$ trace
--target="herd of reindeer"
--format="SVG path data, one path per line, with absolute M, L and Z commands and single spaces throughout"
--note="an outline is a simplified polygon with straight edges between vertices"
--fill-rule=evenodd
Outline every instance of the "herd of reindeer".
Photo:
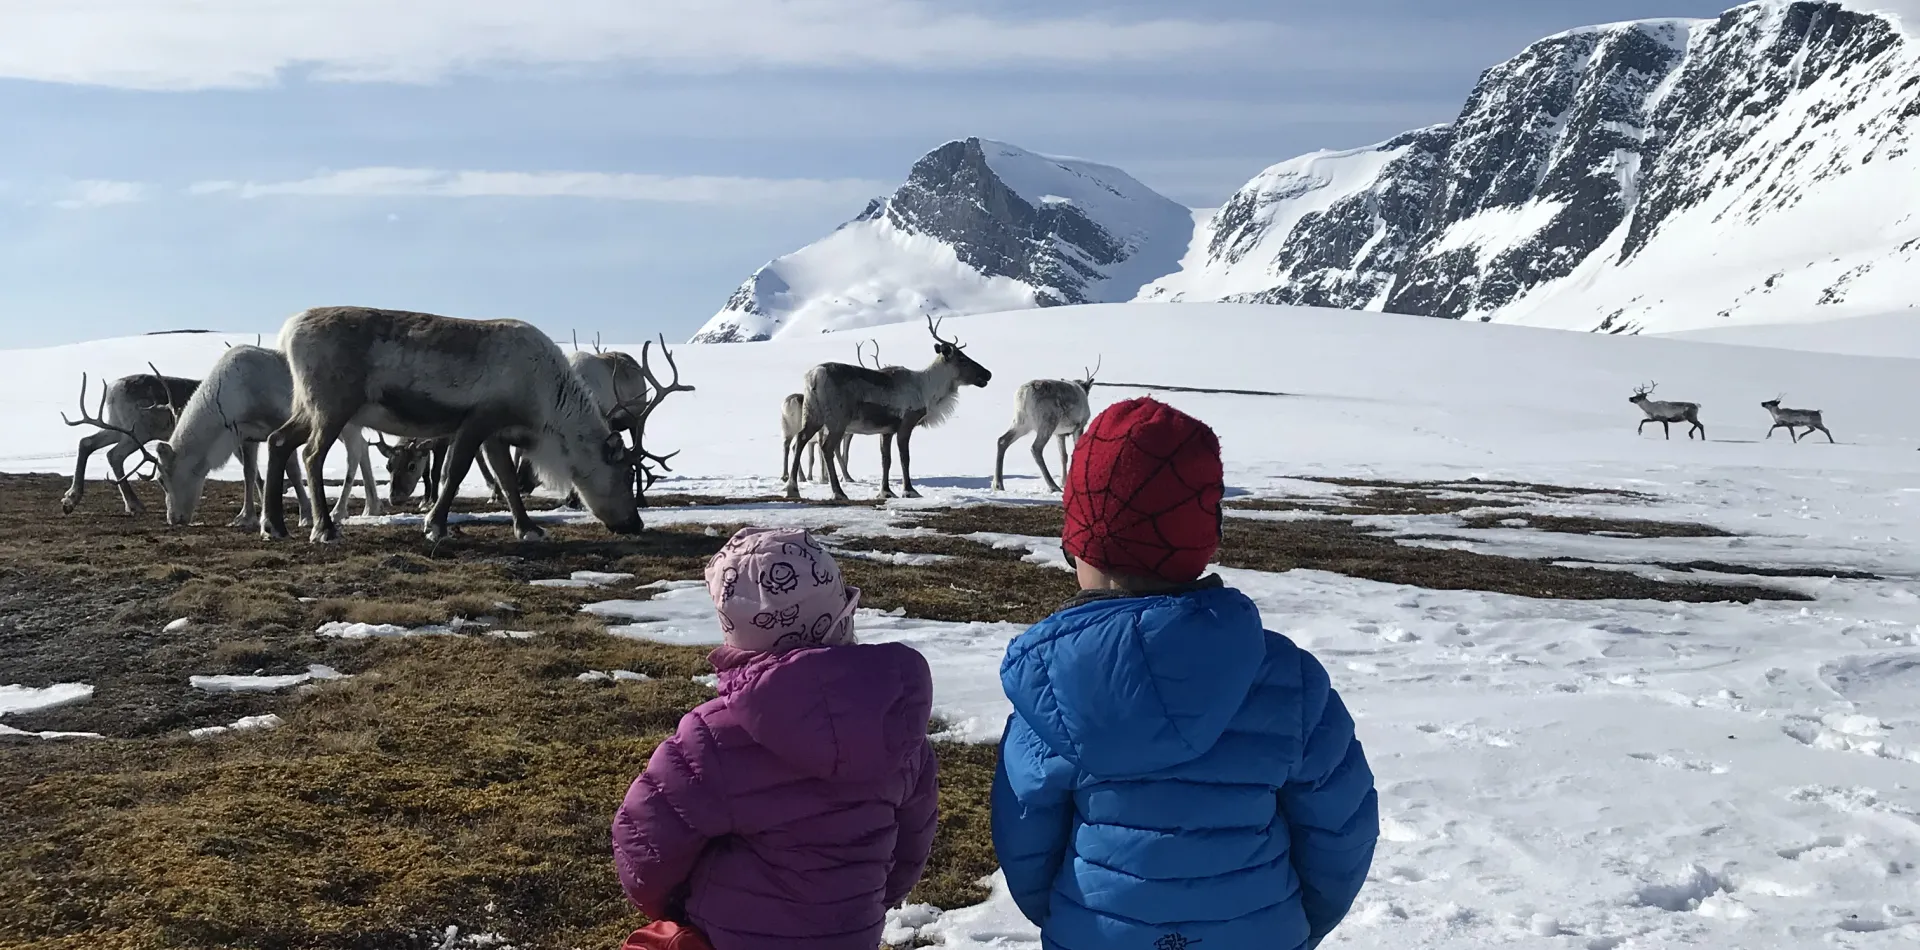
M 89 457 L 103 448 L 127 513 L 144 512 L 130 479 L 159 481 L 169 525 L 193 524 L 208 474 L 231 457 L 243 468 L 244 501 L 231 526 L 257 528 L 268 540 L 287 537 L 283 499 L 288 479 L 312 541 L 336 541 L 358 475 L 367 516 L 403 505 L 420 488 L 427 538 L 441 541 L 456 492 L 476 464 L 523 541 L 545 537 L 527 513 L 523 498 L 544 483 L 568 491 L 564 506 L 584 507 L 615 534 L 639 533 L 646 492 L 676 452 L 661 456 L 643 448 L 646 422 L 669 394 L 689 391 L 662 336 L 659 341 L 672 378 L 662 383 L 652 369 L 650 340 L 639 356 L 595 347 L 566 354 L 546 333 L 518 320 L 483 321 L 363 307 L 324 307 L 305 310 L 286 321 L 275 346 L 230 345 L 202 380 L 164 376 L 157 368 L 102 384 L 98 409 L 87 413 L 88 377 L 82 374 L 81 418 L 64 422 L 99 430 L 80 441 L 75 475 L 62 507 L 70 514 L 81 502 Z M 850 445 L 855 434 L 880 436 L 881 497 L 891 497 L 892 453 L 899 449 L 902 495 L 918 498 L 910 477 L 911 438 L 917 428 L 938 426 L 951 415 L 963 386 L 986 387 L 993 375 L 928 318 L 935 358 L 922 369 L 881 365 L 876 341 L 872 368 L 860 344 L 854 364 L 826 361 L 805 372 L 802 391 L 784 397 L 781 476 L 788 498 L 798 500 L 800 477 L 829 482 L 835 499 L 844 500 Z M 992 488 L 1002 491 L 1005 453 L 1022 435 L 1033 434 L 1032 455 L 1050 492 L 1061 491 L 1044 458 L 1047 443 L 1058 441 L 1062 475 L 1089 418 L 1097 365 L 1078 380 L 1034 379 L 1017 389 L 1015 422 L 998 440 Z M 1697 403 L 1653 400 L 1650 382 L 1628 399 L 1646 413 L 1636 432 L 1657 421 L 1669 439 L 1673 422 L 1706 439 Z M 1761 404 L 1792 438 L 1827 431 L 1820 411 L 1784 408 L 1777 397 Z M 334 442 L 343 443 L 349 460 L 337 505 L 328 507 L 322 469 Z M 381 499 L 370 457 L 375 449 L 386 459 L 388 497 Z M 264 473 L 256 458 L 262 442 L 269 448 Z M 137 451 L 144 458 L 129 473 L 125 463 Z
M 229 345 L 202 380 L 166 376 L 157 369 L 102 383 L 98 407 L 88 413 L 89 378 L 82 374 L 81 419 L 62 421 L 99 430 L 80 441 L 75 477 L 61 504 L 69 514 L 81 503 L 89 457 L 102 449 L 128 515 L 146 510 L 129 483 L 134 479 L 159 481 L 168 525 L 192 525 L 210 473 L 232 457 L 243 469 L 243 504 L 230 526 L 257 527 L 265 539 L 287 538 L 283 498 L 289 479 L 303 525 L 315 542 L 336 541 L 358 476 L 367 516 L 404 505 L 419 488 L 428 540 L 444 539 L 452 501 L 474 466 L 510 512 L 520 540 L 545 537 L 526 512 L 524 497 L 544 483 L 568 491 L 564 507 L 584 507 L 615 534 L 639 533 L 646 492 L 676 452 L 660 456 L 643 448 L 646 422 L 668 395 L 689 391 L 662 336 L 658 342 L 672 377 L 663 383 L 652 370 L 650 340 L 639 356 L 599 348 L 567 354 L 541 330 L 517 320 L 482 321 L 364 307 L 320 307 L 297 313 L 284 324 L 275 346 Z M 804 373 L 802 391 L 784 398 L 782 468 L 787 498 L 798 499 L 803 462 L 808 480 L 825 480 L 840 501 L 852 436 L 880 435 L 881 497 L 891 497 L 892 447 L 899 449 L 902 495 L 918 498 L 909 473 L 911 436 L 918 427 L 939 425 L 952 414 L 962 386 L 986 387 L 993 375 L 928 318 L 935 359 L 922 369 L 881 365 L 876 341 L 871 369 L 858 346 L 855 364 L 823 362 Z M 1002 491 L 1005 452 L 1018 438 L 1033 433 L 1032 454 L 1050 491 L 1060 490 L 1044 459 L 1046 444 L 1057 440 L 1064 475 L 1070 438 L 1076 442 L 1088 423 L 1096 367 L 1079 380 L 1035 379 L 1019 387 L 1015 423 L 998 441 L 993 488 Z M 336 506 L 328 507 L 322 469 L 334 442 L 344 445 L 349 460 Z M 388 492 L 382 500 L 370 459 L 374 449 L 384 455 Z M 259 468 L 258 448 L 267 444 L 267 467 Z

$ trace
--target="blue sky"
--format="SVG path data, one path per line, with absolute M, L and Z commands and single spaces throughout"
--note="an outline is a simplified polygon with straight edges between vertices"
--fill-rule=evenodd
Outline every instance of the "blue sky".
M 1315 148 L 1357 146 L 1452 117 L 1480 70 L 1559 29 L 1636 17 L 1715 15 L 1733 0 L 1189 0 L 1185 3 L 814 0 L 9 0 L 0 32 L 0 113 L 10 134 L 0 156 L 0 320 L 10 346 L 37 346 L 162 329 L 203 328 L 272 333 L 286 316 L 308 305 L 360 304 L 532 321 L 558 335 L 685 339 L 759 264 L 821 236 L 896 184 L 919 155 L 946 140 L 975 134 L 1116 165 L 1183 204 L 1211 207 L 1266 165 Z

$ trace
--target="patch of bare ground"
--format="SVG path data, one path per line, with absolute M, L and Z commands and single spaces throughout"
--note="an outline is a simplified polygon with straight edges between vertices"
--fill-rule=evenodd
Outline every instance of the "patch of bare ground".
M 1299 569 L 1321 570 L 1370 580 L 1438 589 L 1477 590 L 1548 599 L 1642 599 L 1699 602 L 1811 599 L 1797 592 L 1757 585 L 1653 580 L 1628 573 L 1560 566 L 1547 559 L 1531 559 L 1409 545 L 1337 518 L 1271 521 L 1229 518 L 1217 562 L 1228 567 L 1275 572 Z M 987 531 L 1056 538 L 1064 522 L 1058 506 L 1030 505 L 1006 506 L 982 505 L 917 512 L 914 525 L 960 534 Z
M 1747 565 L 1707 560 L 1695 560 L 1682 562 L 1654 561 L 1649 566 L 1675 571 L 1786 578 L 1880 581 L 1887 578 L 1870 572 L 1819 566 L 1806 566 L 1790 567 Z M 1599 564 L 1632 567 L 1636 562 L 1613 562 L 1571 557 L 1556 559 L 1565 562 Z
M 1399 544 L 1391 537 L 1372 533 L 1351 523 L 1332 520 L 1286 521 L 1254 521 L 1229 519 L 1217 562 L 1229 567 L 1274 572 L 1298 569 L 1321 570 L 1369 580 L 1441 590 L 1474 590 L 1547 599 L 1643 599 L 1683 602 L 1751 602 L 1757 600 L 1811 600 L 1798 592 L 1757 585 L 1662 581 L 1622 572 L 1560 566 L 1549 561 Z
M 1463 517 L 1462 522 L 1466 528 L 1485 529 L 1509 527 L 1560 533 L 1640 539 L 1659 538 L 1714 538 L 1735 537 L 1733 533 L 1704 523 L 1555 515 L 1532 513 L 1492 513 Z M 1516 525 L 1508 522 L 1525 522 Z
M 1024 549 L 998 548 L 965 538 L 947 535 L 890 536 L 886 537 L 842 536 L 835 535 L 829 539 L 833 548 L 851 551 L 937 555 L 946 557 L 1020 561 L 1026 554 Z
M 1551 484 L 1472 478 L 1460 480 L 1390 480 L 1348 477 L 1320 476 L 1294 476 L 1299 480 L 1346 487 L 1412 491 L 1438 491 L 1483 494 L 1519 494 L 1559 500 L 1606 496 L 1625 499 L 1650 500 L 1656 496 L 1621 488 L 1588 488 Z
M 517 543 L 506 525 L 473 524 L 433 552 L 413 527 L 347 525 L 339 545 L 269 544 L 227 527 L 162 528 L 156 514 L 130 520 L 96 484 L 91 506 L 61 517 L 57 476 L 0 476 L 0 667 L 7 683 L 89 682 L 97 689 L 89 701 L 7 720 L 20 728 L 103 732 L 108 739 L 64 743 L 18 742 L 1 749 L 0 943 L 10 948 L 369 948 L 431 946 L 445 928 L 498 933 L 517 946 L 614 946 L 642 919 L 623 902 L 607 848 L 611 812 L 660 739 L 712 692 L 689 678 L 709 671 L 705 650 L 614 638 L 578 607 L 597 598 L 647 596 L 645 591 L 535 587 L 526 582 L 582 570 L 632 572 L 636 582 L 695 578 L 736 525 L 673 527 L 620 539 L 594 526 L 552 526 L 548 542 Z M 1037 619 L 1072 592 L 1066 576 L 955 538 L 950 569 L 848 562 L 870 605 L 954 620 Z M 942 822 L 929 874 L 911 899 L 953 908 L 985 896 L 975 883 L 995 867 L 986 821 L 994 749 L 942 744 Z M 323 620 L 437 624 L 458 617 L 539 633 L 528 641 L 446 636 L 342 641 L 313 634 Z M 323 662 L 351 677 L 275 694 L 202 692 L 187 685 L 191 674 L 297 672 Z M 185 731 L 270 712 L 286 720 L 280 728 L 194 740 Z M 203 512 L 218 522 L 238 506 L 237 485 L 213 483 Z M 579 682 L 580 672 L 619 669 L 649 674 L 645 682 Z M 181 615 L 192 622 L 168 634 L 162 628 Z

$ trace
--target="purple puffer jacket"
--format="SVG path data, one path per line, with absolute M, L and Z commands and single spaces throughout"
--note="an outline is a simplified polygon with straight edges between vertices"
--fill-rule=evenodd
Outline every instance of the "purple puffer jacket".
M 924 871 L 936 828 L 937 766 L 926 733 L 933 691 L 926 659 L 905 644 L 806 647 L 778 655 L 721 647 L 712 654 L 720 695 L 684 716 L 674 736 L 659 745 L 615 816 L 612 833 L 617 869 L 628 898 L 650 917 L 691 924 L 703 932 L 716 950 L 871 950 L 879 944 L 886 910 L 902 901 Z

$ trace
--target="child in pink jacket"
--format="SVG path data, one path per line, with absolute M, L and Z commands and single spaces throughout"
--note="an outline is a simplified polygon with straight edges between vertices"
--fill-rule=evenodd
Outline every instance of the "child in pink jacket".
M 926 730 L 931 709 L 931 675 L 922 655 L 902 644 L 857 645 L 851 625 L 860 590 L 845 585 L 835 560 L 804 530 L 745 528 L 735 535 L 705 570 L 726 643 L 711 654 L 720 695 L 688 713 L 633 783 L 612 824 L 613 851 L 625 894 L 645 915 L 696 927 L 717 950 L 871 950 L 878 945 L 887 909 L 901 903 L 924 870 L 936 828 L 937 768 Z

